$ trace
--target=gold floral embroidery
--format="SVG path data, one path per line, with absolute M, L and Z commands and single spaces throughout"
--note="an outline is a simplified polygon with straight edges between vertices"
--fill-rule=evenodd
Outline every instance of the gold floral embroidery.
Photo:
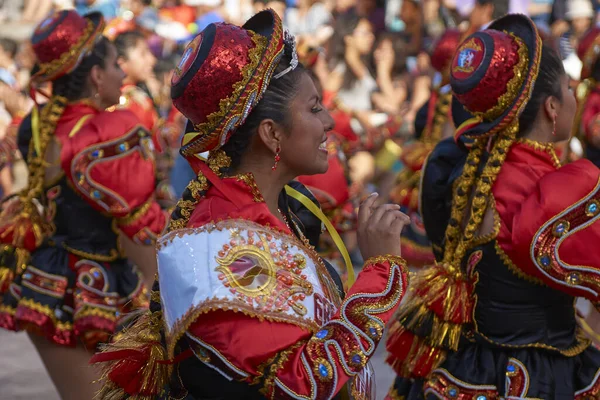
M 259 203 L 264 202 L 264 199 L 258 187 L 252 174 L 248 173 L 246 174 L 241 174 L 236 176 L 237 180 L 245 183 L 250 189 L 253 196 L 253 201 Z

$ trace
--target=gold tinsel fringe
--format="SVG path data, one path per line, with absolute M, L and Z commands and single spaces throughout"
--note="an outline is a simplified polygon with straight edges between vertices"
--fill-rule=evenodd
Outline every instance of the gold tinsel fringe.
M 137 319 L 133 326 L 124 330 L 116 341 L 102 347 L 102 354 L 124 350 L 137 350 L 148 355 L 135 375 L 141 375 L 141 393 L 152 393 L 152 396 L 138 395 L 130 396 L 110 380 L 109 373 L 118 372 L 120 368 L 127 365 L 131 360 L 127 359 L 117 359 L 103 363 L 101 381 L 105 382 L 97 395 L 98 399 L 117 400 L 131 399 L 144 400 L 149 400 L 162 393 L 170 377 L 170 365 L 161 362 L 167 359 L 167 352 L 161 341 L 159 326 L 162 313 L 156 312 L 144 311 Z

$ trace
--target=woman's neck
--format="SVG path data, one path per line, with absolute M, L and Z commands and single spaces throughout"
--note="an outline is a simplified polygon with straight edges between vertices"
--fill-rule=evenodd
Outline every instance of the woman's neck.
M 123 80 L 123 85 L 133 85 L 137 86 L 138 84 L 138 82 L 137 81 L 133 79 L 128 76 Z
M 278 204 L 279 196 L 287 183 L 293 179 L 286 174 L 277 170 L 273 171 L 271 166 L 263 166 L 256 165 L 252 166 L 240 166 L 236 172 L 238 173 L 251 173 L 258 188 L 269 210 L 272 214 L 283 222 L 285 222 L 279 210 Z
M 551 143 L 555 141 L 552 135 L 552 129 L 545 128 L 540 126 L 539 124 L 535 124 L 531 131 L 523 136 L 525 138 L 536 142 L 545 143 Z

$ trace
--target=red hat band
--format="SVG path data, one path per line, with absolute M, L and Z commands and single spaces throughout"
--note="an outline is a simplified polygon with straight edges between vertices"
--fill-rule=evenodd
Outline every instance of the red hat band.
M 267 87 L 283 53 L 283 30 L 281 21 L 275 13 L 269 10 L 258 14 L 241 27 L 223 23 L 209 25 L 205 30 L 193 39 L 186 49 L 172 79 L 172 94 L 174 106 L 189 119 L 188 131 L 182 141 L 181 153 L 186 156 L 217 149 L 224 145 L 239 126 L 243 124 L 250 112 L 258 103 Z M 258 23 L 263 31 L 250 29 L 253 23 Z
M 100 13 L 94 13 L 84 17 L 71 10 L 65 10 L 55 13 L 40 23 L 34 32 L 32 39 L 32 45 L 38 60 L 40 71 L 32 78 L 37 81 L 53 80 L 74 70 L 86 54 L 93 49 L 97 39 L 101 36 L 104 21 Z

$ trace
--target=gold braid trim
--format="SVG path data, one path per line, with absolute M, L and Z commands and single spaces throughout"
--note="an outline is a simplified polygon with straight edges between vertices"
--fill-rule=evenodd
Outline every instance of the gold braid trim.
M 496 241 L 495 245 L 495 249 L 497 254 L 507 268 L 514 274 L 520 278 L 529 282 L 537 285 L 544 286 L 545 284 L 541 279 L 534 277 L 524 273 L 521 269 L 514 264 L 510 258 L 502 249 Z
M 63 246 L 68 252 L 77 256 L 83 259 L 85 259 L 100 262 L 113 262 L 120 258 L 119 252 L 115 249 L 111 249 L 109 254 L 107 255 L 91 253 L 80 250 L 75 249 L 69 246 L 63 242 Z
M 149 211 L 155 200 L 152 195 L 145 203 L 141 205 L 138 209 L 126 216 L 121 218 L 117 218 L 117 224 L 121 226 L 127 226 L 133 223 L 138 220 L 142 217 Z
M 449 120 L 449 112 L 453 93 L 449 92 L 444 94 L 440 93 L 435 106 L 434 114 L 431 126 L 431 129 L 423 133 L 421 141 L 427 144 L 436 144 L 442 139 L 442 132 L 444 125 Z
M 399 265 L 402 269 L 406 270 L 407 266 L 407 262 L 400 256 L 392 255 L 386 254 L 388 255 L 383 255 L 371 257 L 367 259 L 364 263 L 365 266 L 379 264 L 383 264 L 387 262 L 391 265 Z

